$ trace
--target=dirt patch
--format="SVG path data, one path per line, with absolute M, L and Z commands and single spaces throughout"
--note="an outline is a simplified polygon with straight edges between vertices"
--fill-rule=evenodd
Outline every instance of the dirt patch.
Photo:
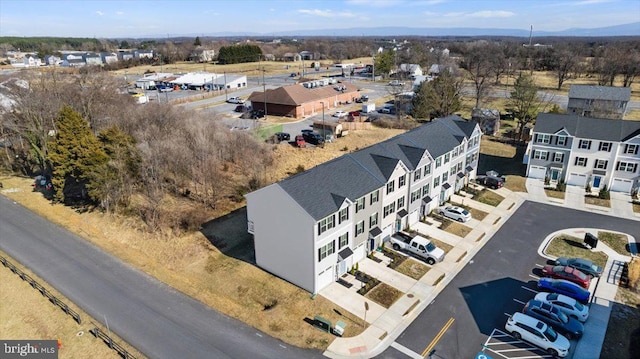
M 479 202 L 490 205 L 496 207 L 504 200 L 504 197 L 503 197 L 498 194 L 486 189 L 482 189 L 477 195 L 474 195 L 473 199 Z
M 366 298 L 368 298 L 386 308 L 388 308 L 400 298 L 404 293 L 391 286 L 384 283 L 380 283 L 365 295 Z
M 544 190 L 547 197 L 555 198 L 564 200 L 565 196 L 565 192 L 553 190 L 554 189 L 546 189 Z
M 588 204 L 593 205 L 610 208 L 611 207 L 609 199 L 604 199 L 596 197 L 589 196 L 585 196 L 585 203 Z
M 407 259 L 394 269 L 399 272 L 412 278 L 418 280 L 424 276 L 428 272 L 430 268 L 426 265 L 415 260 Z

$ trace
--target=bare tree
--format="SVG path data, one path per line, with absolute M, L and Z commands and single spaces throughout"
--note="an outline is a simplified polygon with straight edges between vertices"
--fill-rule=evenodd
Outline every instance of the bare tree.
M 561 46 L 552 52 L 552 58 L 554 70 L 556 73 L 558 82 L 557 89 L 560 89 L 565 81 L 575 76 L 575 72 L 579 61 L 579 54 L 577 49 L 565 46 Z
M 466 70 L 474 85 L 475 95 L 475 108 L 479 108 L 483 100 L 486 96 L 486 93 L 490 86 L 490 81 L 494 74 L 493 63 L 493 55 L 492 50 L 493 48 L 483 43 L 475 44 L 469 46 L 462 62 L 461 63 L 461 67 Z

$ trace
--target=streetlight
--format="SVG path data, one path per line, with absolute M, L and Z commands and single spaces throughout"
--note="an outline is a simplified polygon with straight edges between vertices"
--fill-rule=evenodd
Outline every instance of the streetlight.
M 267 106 L 266 91 L 265 74 L 265 70 L 264 65 L 262 70 L 263 74 L 263 87 L 264 105 L 264 115 L 266 121 L 267 115 Z

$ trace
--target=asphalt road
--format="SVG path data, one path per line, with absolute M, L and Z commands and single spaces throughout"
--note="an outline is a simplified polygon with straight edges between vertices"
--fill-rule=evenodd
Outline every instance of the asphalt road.
M 150 358 L 266 358 L 322 358 L 321 352 L 292 347 L 234 319 L 221 314 L 176 290 L 133 268 L 111 255 L 62 228 L 57 226 L 0 195 L 0 249 L 30 269 L 103 324 L 107 319 L 110 329 Z
M 419 354 L 425 350 L 449 320 L 454 317 L 453 322 L 433 348 L 437 350 L 433 358 L 462 359 L 473 358 L 482 349 L 482 345 L 495 328 L 503 330 L 507 317 L 505 313 L 512 313 L 522 309 L 522 304 L 515 301 L 525 302 L 533 297 L 534 293 L 525 288 L 535 289 L 535 280 L 531 275 L 540 275 L 535 268 L 536 264 L 541 265 L 547 261 L 537 254 L 537 249 L 542 241 L 548 234 L 564 228 L 600 228 L 624 232 L 640 239 L 640 227 L 636 221 L 530 202 L 525 202 L 473 259 L 438 296 L 432 304 L 397 338 L 396 342 Z M 395 358 L 407 358 L 407 356 L 391 348 L 377 357 L 386 359 Z

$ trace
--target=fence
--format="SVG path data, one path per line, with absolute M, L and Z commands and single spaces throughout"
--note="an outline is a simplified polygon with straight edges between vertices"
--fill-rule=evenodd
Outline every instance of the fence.
M 135 359 L 135 357 L 131 354 L 122 346 L 116 342 L 115 343 L 108 333 L 100 329 L 95 325 L 94 328 L 89 330 L 95 337 L 101 339 L 105 343 L 112 349 L 116 351 L 120 356 L 126 359 Z
M 0 261 L 5 267 L 9 268 L 12 272 L 16 274 L 25 281 L 30 284 L 33 288 L 37 290 L 44 296 L 48 298 L 50 302 L 59 307 L 67 314 L 71 316 L 78 324 L 81 324 L 82 322 L 80 315 L 76 312 L 70 309 L 68 305 L 60 300 L 44 287 L 28 275 L 22 271 L 10 262 L 4 257 L 0 256 Z

